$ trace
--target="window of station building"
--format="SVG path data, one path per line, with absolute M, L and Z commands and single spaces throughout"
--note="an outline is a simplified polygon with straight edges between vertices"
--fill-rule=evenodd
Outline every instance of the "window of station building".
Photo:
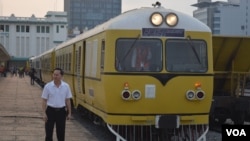
M 37 33 L 50 33 L 50 29 L 49 26 L 37 26 Z
M 49 26 L 46 26 L 46 33 L 50 33 L 50 30 Z
M 21 32 L 25 32 L 25 26 L 23 24 L 21 27 Z
M 59 33 L 59 25 L 57 25 L 56 29 L 56 33 Z
M 37 26 L 37 33 L 40 33 L 40 26 Z
M 21 25 L 16 25 L 16 32 L 23 32 L 24 34 L 24 32 L 28 33 L 30 31 L 30 27 L 29 26 Z M 6 29 L 9 33 L 9 26 L 6 26 Z
M 5 30 L 4 25 L 0 25 L 0 32 L 5 32 Z
M 26 33 L 29 33 L 30 29 L 29 26 L 26 26 Z
M 16 27 L 16 32 L 20 32 L 20 26 L 18 24 Z
M 9 32 L 9 25 L 5 25 L 5 30 L 3 31 L 8 32 Z
M 41 33 L 45 33 L 45 26 L 41 26 Z

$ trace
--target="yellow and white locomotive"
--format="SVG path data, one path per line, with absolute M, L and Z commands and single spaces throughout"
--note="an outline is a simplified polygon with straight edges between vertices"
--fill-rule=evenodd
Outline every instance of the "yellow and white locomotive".
M 180 139 L 191 140 L 205 140 L 205 136 L 208 129 L 208 118 L 212 99 L 213 87 L 213 72 L 212 39 L 211 31 L 207 26 L 196 19 L 180 12 L 164 8 L 157 4 L 155 7 L 135 9 L 124 13 L 70 40 L 39 56 L 41 72 L 41 76 L 44 83 L 50 80 L 52 71 L 54 67 L 61 67 L 65 72 L 64 80 L 70 84 L 73 94 L 72 100 L 75 107 L 89 113 L 93 117 L 95 121 L 106 123 L 109 129 L 121 140 L 151 141 Z

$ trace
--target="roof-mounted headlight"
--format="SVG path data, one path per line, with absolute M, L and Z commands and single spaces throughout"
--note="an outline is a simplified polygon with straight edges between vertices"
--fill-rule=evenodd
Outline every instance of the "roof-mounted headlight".
M 178 21 L 178 16 L 177 15 L 173 13 L 170 13 L 166 15 L 165 20 L 167 21 L 165 21 L 168 26 L 172 27 L 177 25 Z
M 163 21 L 163 17 L 160 13 L 156 12 L 152 14 L 150 18 L 151 23 L 155 26 L 157 26 L 161 25 Z

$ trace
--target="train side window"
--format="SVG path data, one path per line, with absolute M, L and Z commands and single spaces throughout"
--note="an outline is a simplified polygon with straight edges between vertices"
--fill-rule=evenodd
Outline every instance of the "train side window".
M 65 54 L 65 71 L 68 71 L 68 54 Z
M 71 71 L 71 59 L 72 55 L 71 54 L 73 53 L 69 53 L 69 64 L 68 62 L 69 67 L 68 65 L 69 71 Z
M 59 67 L 62 68 L 62 55 L 60 55 L 59 60 Z
M 104 63 L 105 49 L 105 40 L 102 40 L 101 47 L 101 62 L 100 66 L 101 68 L 101 72 L 103 72 L 104 67 Z
M 49 57 L 47 63 L 47 68 L 48 70 L 52 70 L 50 65 L 52 65 L 48 62 L 51 62 L 51 57 Z
M 61 67 L 64 71 L 65 69 L 64 65 L 65 63 L 65 54 L 62 54 L 62 58 L 61 62 L 62 66 Z
M 59 58 L 60 57 L 56 56 L 56 67 L 59 67 Z

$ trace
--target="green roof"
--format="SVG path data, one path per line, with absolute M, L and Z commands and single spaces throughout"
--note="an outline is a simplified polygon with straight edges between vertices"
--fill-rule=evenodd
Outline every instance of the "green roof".
M 11 57 L 10 61 L 28 61 L 29 59 L 30 58 L 24 57 Z

